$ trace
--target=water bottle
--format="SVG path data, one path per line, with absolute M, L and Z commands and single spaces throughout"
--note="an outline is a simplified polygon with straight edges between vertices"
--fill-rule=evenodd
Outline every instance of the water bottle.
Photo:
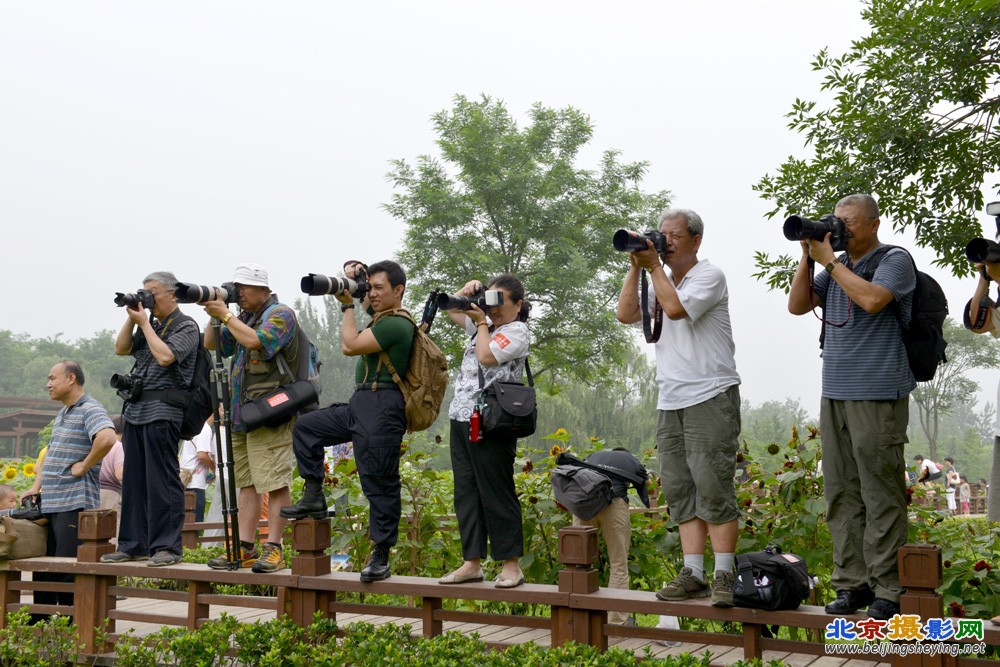
M 478 443 L 480 440 L 480 434 L 481 416 L 477 405 L 470 418 L 470 432 L 469 439 L 471 443 Z

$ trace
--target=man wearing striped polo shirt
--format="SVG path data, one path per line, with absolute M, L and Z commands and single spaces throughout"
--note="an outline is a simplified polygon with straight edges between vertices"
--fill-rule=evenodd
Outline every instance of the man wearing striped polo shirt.
M 827 517 L 834 545 L 832 582 L 838 597 L 825 607 L 828 614 L 851 614 L 867 606 L 869 617 L 886 620 L 898 613 L 900 592 L 897 552 L 907 539 L 904 449 L 909 410 L 909 393 L 916 387 L 901 335 L 901 319 L 909 318 L 916 281 L 914 266 L 906 250 L 890 249 L 879 261 L 873 275 L 866 265 L 881 244 L 876 235 L 880 224 L 878 205 L 869 194 L 853 194 L 838 201 L 834 213 L 846 226 L 847 252 L 838 259 L 831 245 L 829 232 L 823 241 L 802 241 L 803 254 L 790 289 L 788 307 L 791 314 L 802 315 L 821 305 L 825 329 L 820 424 Z M 810 260 L 826 268 L 811 285 Z
M 116 441 L 116 432 L 105 408 L 84 391 L 84 373 L 79 363 L 65 360 L 54 364 L 48 376 L 47 389 L 52 399 L 61 402 L 64 406 L 55 419 L 47 451 L 34 485 L 23 496 L 41 492 L 41 512 L 49 520 L 46 556 L 76 557 L 79 542 L 77 535 L 79 512 L 99 508 L 99 464 Z M 35 604 L 73 605 L 73 593 L 55 593 L 35 592 Z M 72 581 L 72 575 L 58 575 L 35 573 L 35 580 Z

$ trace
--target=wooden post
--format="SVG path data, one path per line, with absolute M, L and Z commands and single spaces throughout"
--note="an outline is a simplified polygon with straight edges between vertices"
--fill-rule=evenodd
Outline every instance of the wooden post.
M 184 522 L 182 528 L 182 547 L 190 549 L 196 549 L 198 545 L 197 540 L 198 531 L 194 528 L 195 520 L 196 497 L 194 491 L 185 491 L 184 496 Z
M 13 590 L 12 585 L 21 581 L 21 572 L 16 570 L 0 570 L 0 603 L 3 605 L 0 609 L 0 629 L 6 628 L 6 610 L 8 605 L 13 604 L 19 604 L 22 593 L 18 590 Z
M 211 583 L 202 581 L 188 581 L 188 587 L 187 628 L 193 631 L 199 627 L 199 622 L 208 620 L 210 616 L 210 605 L 198 601 L 198 595 L 211 594 Z
M 114 632 L 115 621 L 109 619 L 109 612 L 115 608 L 115 598 L 109 594 L 109 588 L 116 583 L 115 575 L 77 574 L 74 580 L 74 620 L 78 628 L 84 652 L 88 654 L 103 653 L 110 649 L 110 645 L 99 640 L 98 633 Z M 77 559 L 79 563 L 97 563 L 102 555 L 113 552 L 115 548 L 109 541 L 116 535 L 117 513 L 113 510 L 92 510 L 79 512 L 78 538 L 81 542 L 78 548 Z
M 560 592 L 583 594 L 595 593 L 598 589 L 598 572 L 593 566 L 598 556 L 598 530 L 591 526 L 567 526 L 558 532 L 558 545 L 559 561 L 566 567 L 558 573 L 558 587 Z M 561 646 L 572 640 L 579 643 L 592 645 L 603 651 L 607 649 L 607 637 L 603 631 L 603 626 L 607 621 L 607 611 L 593 611 L 552 606 L 552 646 Z
M 442 608 L 442 598 L 437 598 L 423 597 L 422 620 L 422 633 L 424 637 L 431 637 L 439 635 L 443 632 L 443 624 L 442 620 L 434 618 L 434 612 Z
M 942 584 L 942 560 L 940 548 L 936 545 L 906 544 L 898 552 L 899 575 L 900 583 L 905 590 L 900 599 L 900 613 L 907 615 L 919 615 L 923 621 L 932 618 L 944 617 L 942 599 L 935 589 Z M 912 667 L 951 667 L 956 664 L 955 658 L 941 653 L 936 655 L 919 655 L 895 656 L 891 661 L 893 665 Z
M 331 534 L 330 521 L 307 518 L 292 521 L 292 544 L 298 555 L 292 558 L 292 574 L 303 576 L 321 576 L 329 574 L 331 570 L 330 556 L 325 551 L 331 544 Z M 319 611 L 324 618 L 330 615 L 329 608 L 331 597 L 329 592 L 293 588 L 289 588 L 286 600 L 290 610 L 279 605 L 279 612 L 283 609 L 297 625 L 306 627 L 312 623 L 314 612 Z M 279 603 L 283 596 L 279 594 Z

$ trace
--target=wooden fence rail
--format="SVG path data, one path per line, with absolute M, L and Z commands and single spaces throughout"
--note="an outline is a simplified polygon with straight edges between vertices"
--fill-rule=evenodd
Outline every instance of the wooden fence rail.
M 440 635 L 446 620 L 548 630 L 554 647 L 573 641 L 607 649 L 609 636 L 684 641 L 741 647 L 746 658 L 760 658 L 765 649 L 819 656 L 829 654 L 822 642 L 769 638 L 765 626 L 787 626 L 822 631 L 835 619 L 818 606 L 804 606 L 794 611 L 769 612 L 745 608 L 719 609 L 705 599 L 677 602 L 660 601 L 648 592 L 598 588 L 597 531 L 592 527 L 570 526 L 559 532 L 559 559 L 563 566 L 556 585 L 527 584 L 511 589 L 498 589 L 487 583 L 447 586 L 428 578 L 395 575 L 381 582 L 362 583 L 355 573 L 330 572 L 330 522 L 308 519 L 292 522 L 292 545 L 299 554 L 292 558 L 291 569 L 272 574 L 212 570 L 200 564 L 182 564 L 151 569 L 143 562 L 112 564 L 99 562 L 100 556 L 113 550 L 108 540 L 115 532 L 114 511 L 81 512 L 79 534 L 82 541 L 77 559 L 48 557 L 5 562 L 0 572 L 0 592 L 5 613 L 19 609 L 23 592 L 42 591 L 74 592 L 74 606 L 29 605 L 30 612 L 73 614 L 87 655 L 105 654 L 119 637 L 118 622 L 138 622 L 197 628 L 209 620 L 212 605 L 248 607 L 286 616 L 301 625 L 310 625 L 316 612 L 335 619 L 339 612 L 419 619 L 424 636 Z M 937 546 L 907 545 L 900 552 L 901 582 L 908 588 L 901 601 L 902 612 L 926 619 L 943 617 L 942 600 L 935 592 L 941 581 L 941 555 Z M 740 623 L 742 633 L 734 635 L 611 625 L 606 622 L 608 610 L 669 615 Z M 523 616 L 444 609 L 443 601 L 457 599 L 531 604 L 549 609 L 549 616 Z M 117 595 L 187 602 L 186 616 L 173 616 L 115 609 Z M 940 654 L 888 658 L 889 663 L 908 667 L 968 667 L 998 663 L 966 656 L 955 658 Z M 379 593 L 420 599 L 415 606 L 379 605 L 338 600 L 337 593 Z M 121 576 L 189 582 L 186 591 L 154 590 L 117 585 Z M 241 596 L 212 593 L 212 583 L 275 586 L 276 596 Z M 22 581 L 21 572 L 49 572 L 75 575 L 73 583 Z M 985 628 L 984 643 L 1000 646 L 1000 629 Z M 854 660 L 887 661 L 874 654 L 853 654 Z M 860 614 L 843 618 L 860 621 L 866 617 Z M 6 623 L 5 614 L 0 616 L 0 628 Z

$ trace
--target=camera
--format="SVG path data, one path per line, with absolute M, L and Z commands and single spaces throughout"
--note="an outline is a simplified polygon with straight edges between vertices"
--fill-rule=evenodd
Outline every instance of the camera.
M 20 519 L 32 521 L 38 521 L 44 518 L 40 506 L 40 494 L 33 494 L 24 497 L 19 508 L 13 509 L 10 516 L 15 519 Z
M 665 235 L 661 232 L 657 230 L 650 230 L 640 234 L 635 233 L 625 229 L 620 229 L 615 232 L 612 240 L 615 251 L 632 252 L 647 250 L 647 246 L 646 239 L 652 241 L 654 247 L 659 255 L 663 255 L 667 253 L 667 243 Z
M 128 374 L 112 374 L 110 381 L 110 386 L 115 389 L 118 396 L 125 401 L 134 402 L 141 396 L 143 389 L 142 378 L 133 373 Z
M 119 307 L 127 307 L 136 310 L 140 308 L 153 308 L 155 302 L 155 298 L 151 291 L 141 289 L 134 293 L 123 293 L 117 292 L 114 301 L 115 305 Z
M 181 303 L 203 303 L 217 298 L 227 304 L 238 303 L 240 298 L 239 290 L 233 282 L 226 282 L 217 287 L 208 286 L 191 283 L 178 283 L 176 289 L 177 300 Z
M 330 277 L 320 274 L 311 273 L 301 278 L 300 285 L 301 291 L 309 295 L 316 296 L 339 293 L 346 290 L 353 298 L 360 299 L 364 297 L 370 289 L 366 273 L 362 271 L 358 273 L 359 280 L 354 280 L 344 277 Z
M 1000 263 L 1000 244 L 985 238 L 975 238 L 968 243 L 965 250 L 967 258 L 974 263 Z
M 784 221 L 783 230 L 785 238 L 792 241 L 799 241 L 812 239 L 822 241 L 827 233 L 831 234 L 830 242 L 834 251 L 839 252 L 846 251 L 848 238 L 845 224 L 843 220 L 831 214 L 822 215 L 817 222 L 797 215 L 790 216 Z
M 444 310 L 470 310 L 473 304 L 483 310 L 489 307 L 498 306 L 504 304 L 502 291 L 498 290 L 485 290 L 480 289 L 470 297 L 456 296 L 443 293 L 439 293 L 436 298 L 437 307 Z

